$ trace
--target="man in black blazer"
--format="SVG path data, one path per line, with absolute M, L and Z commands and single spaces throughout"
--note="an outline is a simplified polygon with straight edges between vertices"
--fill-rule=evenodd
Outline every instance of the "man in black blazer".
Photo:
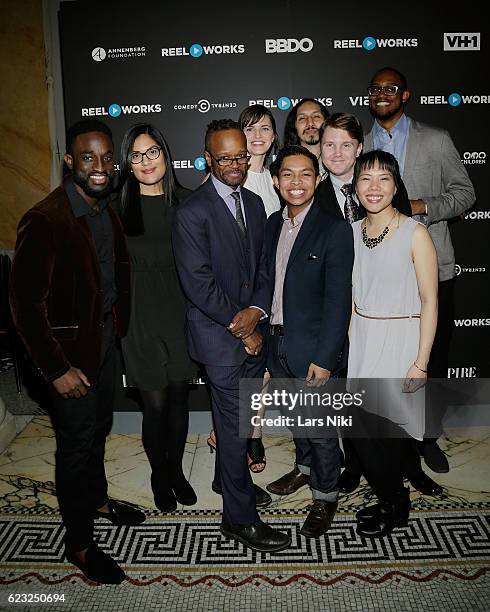
M 274 289 L 270 317 L 270 333 L 267 366 L 272 378 L 291 378 L 306 379 L 310 386 L 319 387 L 346 365 L 347 331 L 351 313 L 351 278 L 354 255 L 352 231 L 349 224 L 326 213 L 314 200 L 314 192 L 320 180 L 318 160 L 315 155 L 303 147 L 294 145 L 282 148 L 276 161 L 273 180 L 287 206 L 269 217 L 266 230 L 266 250 L 271 285 Z M 330 526 L 337 508 L 338 480 L 340 473 L 340 452 L 337 438 L 295 438 L 296 464 L 293 470 L 267 487 L 270 492 L 281 495 L 288 494 L 309 483 L 311 487 L 314 503 L 300 532 L 307 537 L 320 537 Z
M 347 219 L 350 223 L 365 216 L 364 209 L 352 197 L 352 181 L 355 163 L 363 148 L 364 139 L 362 125 L 354 115 L 346 113 L 336 113 L 325 120 L 320 130 L 321 154 L 322 163 L 328 172 L 328 176 L 321 181 L 315 193 L 315 200 L 328 213 L 339 219 Z
M 290 544 L 289 535 L 273 529 L 259 519 L 256 508 L 256 495 L 246 460 L 247 439 L 239 437 L 239 383 L 242 378 L 262 379 L 265 369 L 265 359 L 261 356 L 262 340 L 259 321 L 267 319 L 270 302 L 270 287 L 265 263 L 264 236 L 266 217 L 262 199 L 242 186 L 250 157 L 245 136 L 237 123 L 231 120 L 219 120 L 209 124 L 205 141 L 205 158 L 211 170 L 211 176 L 177 208 L 173 229 L 173 244 L 177 268 L 186 298 L 186 337 L 190 356 L 204 365 L 211 392 L 214 427 L 217 439 L 217 453 L 215 482 L 221 489 L 223 497 L 223 516 L 221 531 L 225 536 L 238 540 L 254 550 L 265 552 L 281 550 Z

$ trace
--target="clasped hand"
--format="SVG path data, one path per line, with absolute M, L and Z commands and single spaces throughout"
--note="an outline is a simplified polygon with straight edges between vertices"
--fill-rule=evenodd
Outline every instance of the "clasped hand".
M 90 386 L 90 382 L 84 373 L 79 368 L 71 367 L 68 371 L 60 377 L 53 381 L 53 385 L 58 393 L 65 399 L 72 398 L 79 398 L 86 395 Z

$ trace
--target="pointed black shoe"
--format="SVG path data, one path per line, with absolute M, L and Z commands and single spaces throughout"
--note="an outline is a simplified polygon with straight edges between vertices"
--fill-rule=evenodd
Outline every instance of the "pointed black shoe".
M 419 472 L 421 473 L 414 478 L 409 478 L 409 482 L 413 487 L 424 495 L 433 496 L 438 496 L 442 495 L 443 491 L 442 487 L 422 471 Z
M 397 495 L 392 502 L 382 501 L 375 505 L 365 509 L 363 514 L 360 510 L 361 518 L 357 513 L 356 517 L 358 521 L 357 529 L 357 533 L 362 536 L 372 538 L 382 537 L 391 532 L 394 528 L 399 527 L 407 526 L 410 508 L 409 490 L 404 488 L 404 492 Z
M 151 479 L 151 486 L 153 493 L 155 506 L 163 513 L 169 513 L 174 512 L 177 508 L 177 502 L 173 491 L 167 481 L 166 477 L 161 475 L 162 474 L 152 472 Z
M 258 486 L 259 485 L 254 484 L 254 486 L 256 497 L 256 508 L 263 508 L 269 506 L 272 502 L 272 497 L 265 490 Z M 214 480 L 211 487 L 214 492 L 219 495 L 222 495 L 222 490 L 219 484 L 218 485 Z
M 134 526 L 143 523 L 146 519 L 144 512 L 143 512 L 135 506 L 127 502 L 112 499 L 108 499 L 107 503 L 109 507 L 109 512 L 102 512 L 98 510 L 94 510 L 94 518 L 103 518 L 110 521 L 114 525 L 120 526 L 125 525 Z
M 445 473 L 449 472 L 449 465 L 448 460 L 444 452 L 439 447 L 436 440 L 424 440 L 423 445 L 423 456 L 426 464 L 433 472 L 440 473 Z
M 220 529 L 221 533 L 226 537 L 239 541 L 249 548 L 256 551 L 263 552 L 276 552 L 287 548 L 291 543 L 291 539 L 289 535 L 274 529 L 262 521 L 259 521 L 250 525 L 240 525 L 222 522 Z
M 176 501 L 181 504 L 187 506 L 191 506 L 197 504 L 197 496 L 193 488 L 182 473 L 182 476 L 175 480 L 172 485 L 173 492 L 175 496 Z
M 345 494 L 349 494 L 356 490 L 359 486 L 360 482 L 360 476 L 351 472 L 345 468 L 339 478 L 338 484 L 338 488 L 339 492 Z
M 85 554 L 85 563 L 73 552 L 66 549 L 65 554 L 68 561 L 79 568 L 88 579 L 103 584 L 120 584 L 125 580 L 126 576 L 124 572 L 119 566 L 116 561 L 107 555 L 93 543 L 87 550 Z

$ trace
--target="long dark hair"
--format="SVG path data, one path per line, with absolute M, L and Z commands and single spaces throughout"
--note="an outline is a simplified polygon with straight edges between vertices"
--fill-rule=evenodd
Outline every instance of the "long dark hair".
M 325 121 L 329 116 L 329 112 L 324 104 L 313 98 L 303 98 L 291 109 L 286 119 L 284 130 L 284 146 L 293 145 L 300 145 L 300 143 L 296 128 L 296 119 L 299 108 L 308 101 L 318 105 Z
M 170 151 L 163 135 L 159 129 L 150 124 L 141 123 L 133 126 L 125 133 L 121 146 L 120 155 L 120 183 L 121 187 L 120 204 L 120 213 L 122 222 L 126 235 L 131 236 L 144 235 L 144 226 L 141 207 L 140 185 L 131 171 L 131 156 L 135 139 L 142 134 L 146 134 L 152 138 L 160 148 L 166 164 L 166 170 L 163 179 L 163 191 L 171 206 L 178 202 L 176 190 L 180 186 L 175 176 Z
M 393 207 L 406 216 L 411 217 L 412 213 L 409 197 L 401 176 L 398 163 L 396 159 L 391 153 L 380 150 L 373 150 L 362 154 L 357 158 L 354 170 L 352 184 L 355 190 L 358 178 L 362 170 L 366 169 L 370 170 L 376 166 L 390 173 L 393 178 L 396 189 L 392 202 Z

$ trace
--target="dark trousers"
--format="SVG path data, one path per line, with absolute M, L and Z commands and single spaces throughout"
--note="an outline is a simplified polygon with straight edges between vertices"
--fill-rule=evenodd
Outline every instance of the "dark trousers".
M 205 367 L 211 394 L 214 429 L 217 440 L 217 453 L 215 463 L 215 481 L 221 485 L 223 500 L 223 522 L 244 525 L 249 525 L 260 520 L 256 508 L 256 499 L 253 483 L 246 459 L 247 449 L 247 439 L 239 437 L 239 383 L 241 378 L 254 378 L 262 380 L 265 368 L 263 357 L 248 357 L 243 364 L 234 366 L 220 366 L 206 365 Z
M 386 436 L 382 438 L 349 438 L 348 448 L 358 464 L 362 467 L 362 472 L 379 500 L 394 503 L 403 491 L 403 480 L 405 468 L 406 457 L 410 455 L 413 447 L 411 439 L 404 437 L 398 426 L 379 416 L 360 410 L 355 418 L 361 419 L 367 430 L 372 432 L 382 430 Z
M 310 475 L 310 485 L 314 499 L 325 499 L 332 501 L 337 498 L 338 481 L 340 474 L 340 451 L 338 438 L 303 438 L 293 437 L 296 451 L 296 464 L 300 470 Z M 274 334 L 269 337 L 269 344 L 267 368 L 272 378 L 295 378 L 288 366 L 284 340 L 285 336 Z
M 93 541 L 93 511 L 107 502 L 107 482 L 104 467 L 105 440 L 111 428 L 112 422 L 115 381 L 115 354 L 113 321 L 109 315 L 104 326 L 101 364 L 95 380 L 91 381 L 91 386 L 86 396 L 76 399 L 63 399 L 53 388 L 52 397 L 52 419 L 57 441 L 56 458 L 56 489 L 60 510 L 66 531 L 65 540 L 67 548 L 74 551 L 79 551 L 88 547 Z

